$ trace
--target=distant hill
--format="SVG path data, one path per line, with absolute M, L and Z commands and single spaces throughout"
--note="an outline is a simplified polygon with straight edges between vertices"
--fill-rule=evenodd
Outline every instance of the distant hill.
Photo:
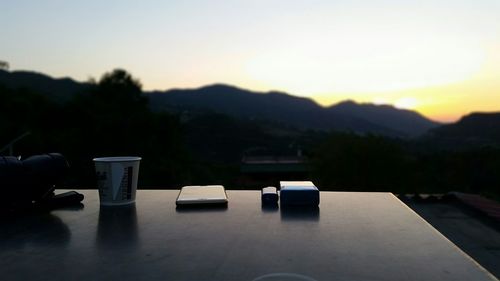
M 420 135 L 439 124 L 430 120 L 415 112 L 406 110 L 400 110 L 388 105 L 359 104 L 352 101 L 343 102 L 327 108 L 322 107 L 310 99 L 292 96 L 285 93 L 275 92 L 262 93 L 250 91 L 227 85 L 218 84 L 195 89 L 177 89 L 161 92 L 152 92 L 148 94 L 153 110 L 181 111 L 211 111 L 230 115 L 238 118 L 261 119 L 271 120 L 298 127 L 303 129 L 338 130 L 360 133 L 372 133 L 381 135 L 411 137 Z
M 492 145 L 500 146 L 500 112 L 496 112 L 494 113 L 473 113 L 465 116 L 455 123 L 441 126 L 430 130 L 423 138 L 431 141 L 438 142 L 444 145 L 463 146 Z
M 37 92 L 42 93 L 48 97 L 56 101 L 64 102 L 70 99 L 75 94 L 83 91 L 89 87 L 88 84 L 75 81 L 69 78 L 56 79 L 46 75 L 39 73 L 27 71 L 15 71 L 11 72 L 0 70 L 0 83 L 10 88 L 25 88 Z
M 268 120 L 282 125 L 296 127 L 300 129 L 333 130 L 349 131 L 362 134 L 369 133 L 397 137 L 416 137 L 441 124 L 432 121 L 413 111 L 398 109 L 388 105 L 359 104 L 352 101 L 346 101 L 326 108 L 319 105 L 312 100 L 274 91 L 265 93 L 251 91 L 223 84 L 216 84 L 195 89 L 176 89 L 165 91 L 146 92 L 152 109 L 158 111 L 180 112 L 194 114 L 208 112 L 220 113 L 241 119 L 260 120 Z M 54 100 L 64 102 L 70 99 L 73 95 L 83 92 L 91 86 L 68 78 L 55 79 L 40 73 L 24 71 L 15 71 L 11 72 L 0 70 L 0 84 L 13 88 L 26 88 L 41 93 Z
M 367 103 L 360 104 L 353 101 L 345 101 L 327 108 L 331 112 L 351 116 L 364 120 L 368 120 L 373 123 L 381 125 L 406 134 L 412 136 L 420 135 L 430 129 L 439 125 L 439 124 L 426 118 L 417 112 L 409 110 L 398 109 L 390 105 L 378 105 Z

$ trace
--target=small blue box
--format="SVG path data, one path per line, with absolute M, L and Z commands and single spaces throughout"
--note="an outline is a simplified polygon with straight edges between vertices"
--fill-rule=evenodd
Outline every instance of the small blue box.
M 318 206 L 320 201 L 320 194 L 318 188 L 310 181 L 280 181 L 280 205 L 291 206 L 295 205 L 300 206 Z

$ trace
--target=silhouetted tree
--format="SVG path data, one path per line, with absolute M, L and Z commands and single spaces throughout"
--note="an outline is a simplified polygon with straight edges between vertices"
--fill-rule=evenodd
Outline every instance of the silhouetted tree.
M 0 61 L 0 70 L 9 70 L 9 63 L 5 61 Z
M 113 102 L 107 106 L 119 105 L 120 107 L 127 106 L 125 107 L 131 106 L 135 108 L 139 107 L 143 107 L 147 105 L 147 99 L 143 94 L 141 89 L 142 87 L 140 81 L 134 78 L 127 72 L 121 69 L 116 69 L 111 72 L 104 74 L 99 81 L 92 94 L 97 98 L 104 102 Z
M 182 135 L 178 119 L 166 113 L 155 113 L 150 111 L 147 98 L 141 90 L 141 83 L 125 71 L 119 69 L 103 75 L 100 80 L 91 87 L 88 94 L 76 96 L 67 106 L 68 125 L 69 129 L 65 140 L 71 139 L 70 143 L 82 143 L 77 149 L 73 149 L 74 157 L 81 169 L 86 171 L 87 176 L 82 177 L 79 182 L 87 182 L 92 185 L 93 166 L 91 159 L 98 156 L 112 156 L 135 155 L 144 157 L 141 163 L 141 185 L 168 187 L 173 187 L 189 177 L 188 161 L 189 157 L 182 140 Z

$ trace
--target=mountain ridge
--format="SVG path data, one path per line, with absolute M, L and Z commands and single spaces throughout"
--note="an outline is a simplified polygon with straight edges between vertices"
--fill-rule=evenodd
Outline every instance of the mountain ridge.
M 11 72 L 2 70 L 0 70 L 0 84 L 3 84 L 11 88 L 27 88 L 27 89 L 42 93 L 56 102 L 64 102 L 69 100 L 73 95 L 81 92 L 91 86 L 88 83 L 76 81 L 69 77 L 55 78 L 39 72 L 29 71 L 24 70 Z
M 224 84 L 213 84 L 207 86 L 191 89 L 176 89 L 164 91 L 154 91 L 148 93 L 153 109 L 158 110 L 178 111 L 189 110 L 199 110 L 204 109 L 233 116 L 257 119 L 262 118 L 290 124 L 303 129 L 333 130 L 350 131 L 358 133 L 371 133 L 392 136 L 412 137 L 422 134 L 430 128 L 438 126 L 438 123 L 426 118 L 420 114 L 412 111 L 398 109 L 389 105 L 360 104 L 351 100 L 338 103 L 328 107 L 323 107 L 311 99 L 292 95 L 278 91 L 260 92 L 251 91 Z
M 418 136 L 441 124 L 433 121 L 414 111 L 398 109 L 390 105 L 378 105 L 367 103 L 358 103 L 351 100 L 343 101 L 327 107 L 322 106 L 310 98 L 300 97 L 276 90 L 265 92 L 253 91 L 222 83 L 216 83 L 198 88 L 175 88 L 163 91 L 142 91 L 150 100 L 151 109 L 158 111 L 183 112 L 211 111 L 229 115 L 237 118 L 270 120 L 302 129 L 346 131 L 363 134 L 369 133 L 397 137 L 413 137 Z M 25 71 L 8 72 L 0 70 L 0 83 L 12 87 L 25 87 L 44 94 L 50 98 L 60 102 L 68 101 L 72 96 L 82 92 L 92 86 L 88 83 L 79 82 L 69 78 L 54 78 L 41 73 Z
M 451 148 L 462 147 L 487 146 L 500 146 L 500 112 L 475 112 L 464 116 L 458 121 L 454 123 L 444 125 L 430 130 L 421 138 L 423 139 L 433 141 L 443 146 L 447 146 Z

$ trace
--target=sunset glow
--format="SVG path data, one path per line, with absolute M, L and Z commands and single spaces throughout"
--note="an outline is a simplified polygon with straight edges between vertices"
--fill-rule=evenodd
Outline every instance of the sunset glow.
M 399 99 L 394 103 L 395 108 L 396 107 L 402 109 L 416 109 L 419 103 L 417 99 L 412 97 L 404 97 Z
M 2 41 L 0 60 L 8 61 L 12 70 L 33 70 L 57 77 L 68 76 L 81 81 L 96 77 L 116 67 L 125 68 L 142 81 L 145 90 L 178 88 L 193 88 L 215 83 L 223 83 L 257 91 L 275 90 L 310 98 L 325 106 L 348 99 L 379 104 L 391 104 L 399 108 L 416 110 L 429 117 L 444 121 L 454 120 L 472 111 L 500 111 L 500 2 L 495 0 L 461 1 L 395 1 L 391 0 L 290 2 L 286 1 L 175 1 L 122 1 L 118 3 L 95 1 L 78 2 L 49 0 L 45 1 L 28 0 L 24 1 L 5 1 L 0 8 L 0 24 L 9 28 L 0 29 Z
M 413 33 L 410 39 L 399 41 L 408 33 L 401 31 L 395 31 L 390 34 L 371 34 L 382 41 L 378 43 L 375 38 L 365 38 L 372 33 L 368 31 L 361 32 L 353 39 L 342 38 L 342 34 L 333 36 L 331 40 L 324 42 L 319 50 L 316 46 L 293 46 L 285 50 L 267 50 L 265 54 L 250 58 L 247 63 L 250 77 L 273 88 L 282 89 L 294 93 L 300 94 L 330 92 L 369 92 L 374 93 L 426 87 L 462 81 L 471 77 L 480 71 L 485 57 L 483 49 L 479 46 L 465 46 L 458 42 L 438 36 L 431 38 Z M 366 44 L 373 44 L 369 48 L 374 48 L 376 52 L 367 50 Z

